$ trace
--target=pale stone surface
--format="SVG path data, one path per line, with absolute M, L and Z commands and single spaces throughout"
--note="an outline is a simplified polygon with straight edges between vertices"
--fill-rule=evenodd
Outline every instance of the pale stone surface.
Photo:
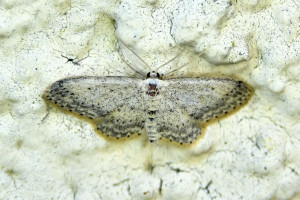
M 187 199 L 300 199 L 300 115 L 300 74 L 299 63 L 300 55 L 299 2 L 290 0 L 280 1 L 193 1 L 131 1 L 50 1 L 1 1 L 0 20 L 0 106 L 0 199 Z M 91 125 L 87 122 L 67 114 L 47 104 L 40 98 L 44 89 L 55 81 L 65 77 L 81 75 L 132 75 L 133 71 L 121 59 L 115 48 L 116 38 L 120 38 L 154 68 L 170 59 L 185 47 L 183 55 L 176 61 L 164 68 L 166 73 L 187 62 L 188 66 L 170 75 L 174 77 L 194 75 L 235 77 L 249 83 L 256 91 L 248 105 L 235 114 L 208 127 L 205 136 L 193 147 L 187 148 L 165 143 L 149 144 L 146 136 L 115 142 L 98 136 Z M 121 51 L 137 71 L 148 69 L 121 45 Z

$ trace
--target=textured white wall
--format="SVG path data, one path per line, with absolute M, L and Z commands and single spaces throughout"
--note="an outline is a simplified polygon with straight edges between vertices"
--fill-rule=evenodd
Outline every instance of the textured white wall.
M 0 1 L 0 149 L 0 199 L 104 199 L 258 199 L 300 199 L 300 77 L 299 61 L 300 57 L 300 3 L 292 0 L 254 1 L 199 0 L 195 1 L 179 0 L 75 1 L 66 0 L 48 1 L 8 1 Z M 133 139 L 116 142 L 108 140 L 97 135 L 90 124 L 46 104 L 41 97 L 45 88 L 56 80 L 70 76 L 87 75 L 121 75 L 126 76 L 134 74 L 121 59 L 115 48 L 116 38 L 120 38 L 152 66 L 158 66 L 171 58 L 185 46 L 185 51 L 178 61 L 163 69 L 167 72 L 188 61 L 189 65 L 172 77 L 195 75 L 235 77 L 249 83 L 255 90 L 254 96 L 246 106 L 235 114 L 208 127 L 205 136 L 190 149 L 166 143 L 150 145 L 145 135 Z M 128 50 L 121 46 L 121 51 L 137 70 L 147 70 Z

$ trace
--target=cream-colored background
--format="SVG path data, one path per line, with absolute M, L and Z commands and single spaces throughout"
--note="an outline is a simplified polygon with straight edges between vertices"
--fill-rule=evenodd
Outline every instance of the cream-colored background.
M 300 199 L 300 82 L 299 62 L 300 58 L 300 2 L 295 0 L 251 1 L 202 0 L 194 1 L 182 0 L 132 0 L 122 1 L 102 0 L 76 1 L 66 0 L 48 1 L 44 0 L 32 1 L 0 0 L 0 195 L 0 199 L 58 199 L 62 200 L 75 199 L 212 199 Z M 176 77 L 189 76 L 223 76 L 241 79 L 253 86 L 255 93 L 249 104 L 235 114 L 208 127 L 205 135 L 193 148 L 182 148 L 171 144 L 159 143 L 150 146 L 146 136 L 118 142 L 108 141 L 96 134 L 90 124 L 46 104 L 41 97 L 43 90 L 56 80 L 70 76 L 85 75 L 132 75 L 133 71 L 128 68 L 115 49 L 118 38 L 122 39 L 154 69 L 171 58 L 184 48 L 184 52 L 178 60 L 163 68 L 162 72 L 166 73 L 188 61 L 188 66 L 172 75 Z M 149 70 L 120 44 L 120 51 L 136 70 Z

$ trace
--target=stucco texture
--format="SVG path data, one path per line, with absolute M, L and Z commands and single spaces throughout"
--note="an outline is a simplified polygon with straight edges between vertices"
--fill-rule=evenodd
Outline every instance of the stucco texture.
M 0 0 L 0 189 L 0 199 L 38 200 L 43 199 L 68 200 L 106 199 L 168 199 L 172 200 L 207 199 L 247 199 L 251 200 L 280 199 L 300 199 L 300 65 L 300 2 L 295 0 L 254 1 L 200 0 L 196 1 L 180 0 L 138 0 L 116 1 L 106 0 L 74 1 L 70 0 L 34 1 Z M 146 71 L 148 67 L 121 44 L 121 39 L 153 69 L 174 57 L 178 52 L 183 51 L 179 58 L 164 67 L 165 74 L 185 63 L 189 63 L 169 76 L 174 77 L 202 76 L 209 77 L 228 77 L 241 80 L 253 87 L 254 93 L 249 103 L 236 113 L 208 126 L 202 138 L 190 147 L 164 142 L 150 144 L 146 135 L 120 141 L 110 140 L 97 134 L 89 122 L 65 112 L 42 99 L 43 91 L 52 83 L 62 78 L 85 75 L 102 76 L 130 76 L 134 74 L 124 61 L 121 56 L 137 71 Z

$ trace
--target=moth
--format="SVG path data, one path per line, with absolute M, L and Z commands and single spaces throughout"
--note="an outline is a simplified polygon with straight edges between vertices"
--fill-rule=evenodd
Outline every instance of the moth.
M 203 129 L 209 121 L 225 115 L 243 105 L 248 101 L 252 94 L 252 90 L 248 85 L 243 82 L 228 78 L 201 77 L 189 78 L 180 78 L 164 79 L 157 70 L 150 71 L 146 76 L 142 78 L 136 77 L 114 76 L 87 76 L 71 77 L 56 81 L 45 90 L 43 97 L 63 108 L 83 116 L 89 117 L 96 126 L 98 130 L 107 135 L 118 139 L 146 132 L 151 143 L 163 138 L 182 144 L 191 143 L 200 135 Z

